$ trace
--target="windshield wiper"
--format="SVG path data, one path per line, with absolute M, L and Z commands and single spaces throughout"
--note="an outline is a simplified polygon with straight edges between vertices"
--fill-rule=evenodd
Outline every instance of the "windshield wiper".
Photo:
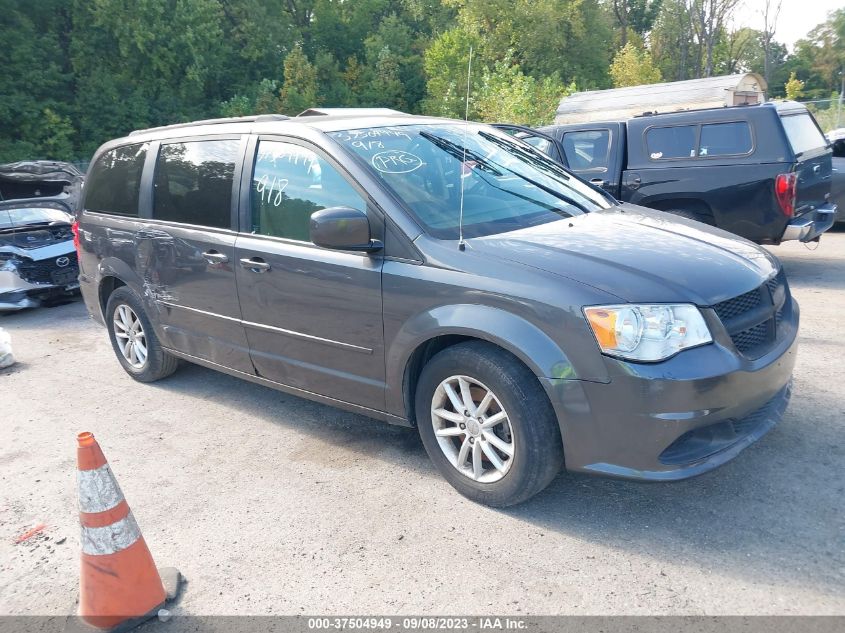
M 447 139 L 423 131 L 419 134 L 462 162 L 465 153 L 467 160 L 471 160 L 488 172 L 495 176 L 501 177 L 505 174 L 486 158 L 472 150 L 465 148 Z M 544 185 L 520 173 L 515 172 L 505 167 L 511 173 L 543 191 L 571 205 L 585 213 L 590 212 L 586 207 L 558 191 Z M 482 137 L 495 142 L 501 146 L 498 139 L 483 132 L 478 132 Z M 507 144 L 504 149 L 512 150 L 515 146 Z M 533 162 L 534 158 L 529 156 L 529 160 Z
M 429 133 L 421 130 L 420 136 L 431 142 L 457 159 L 463 164 L 465 159 L 477 163 L 477 166 L 495 176 L 503 176 L 504 174 L 495 167 L 484 157 L 472 150 L 466 149 L 455 143 L 449 140 Z
M 523 141 L 524 144 L 511 143 L 492 134 L 480 130 L 479 135 L 486 140 L 492 142 L 507 151 L 515 151 L 521 154 L 527 161 L 536 166 L 543 169 L 549 169 L 559 176 L 566 180 L 570 180 L 571 176 L 548 156 L 529 144 Z

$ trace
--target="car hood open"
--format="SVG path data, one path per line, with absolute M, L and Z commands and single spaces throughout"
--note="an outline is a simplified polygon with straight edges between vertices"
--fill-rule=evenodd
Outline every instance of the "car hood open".
M 21 161 L 13 163 L 0 164 L 0 201 L 19 201 L 30 202 L 35 199 L 56 201 L 62 204 L 71 212 L 75 211 L 80 198 L 84 176 L 80 170 L 72 164 L 59 161 L 34 160 L 36 161 Z
M 701 306 L 709 306 L 757 288 L 778 270 L 777 260 L 761 247 L 713 227 L 633 205 L 624 204 L 609 209 L 502 234 L 473 239 L 470 244 L 475 252 L 499 259 L 506 259 L 562 276 L 592 286 L 628 302 L 691 302 Z

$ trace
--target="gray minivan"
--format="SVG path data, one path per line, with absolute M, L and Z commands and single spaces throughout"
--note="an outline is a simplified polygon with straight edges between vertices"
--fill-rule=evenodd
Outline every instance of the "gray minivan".
M 139 131 L 101 146 L 90 165 L 76 229 L 82 293 L 91 316 L 106 325 L 118 361 L 134 379 L 148 383 L 171 374 L 182 359 L 268 386 L 393 423 L 417 427 L 429 456 L 446 479 L 464 495 L 489 505 L 504 506 L 523 501 L 543 489 L 561 469 L 640 480 L 669 481 L 701 474 L 731 459 L 778 422 L 789 400 L 798 329 L 798 309 L 777 259 L 754 244 L 703 224 L 612 200 L 524 142 L 486 125 L 397 114 L 374 116 L 359 113 L 291 118 L 271 115 L 208 121 Z

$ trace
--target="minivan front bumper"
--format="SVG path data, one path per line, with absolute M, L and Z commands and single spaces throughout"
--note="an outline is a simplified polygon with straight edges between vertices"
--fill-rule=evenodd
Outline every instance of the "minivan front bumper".
M 541 379 L 560 421 L 567 470 L 645 481 L 673 481 L 700 475 L 729 461 L 771 429 L 782 417 L 791 396 L 791 378 L 797 354 L 797 304 L 793 304 L 794 321 L 776 347 L 763 357 L 753 361 L 738 358 L 736 352 L 719 342 L 688 350 L 665 362 L 647 365 L 608 359 L 612 379 L 605 383 L 573 380 Z
M 836 220 L 837 208 L 835 204 L 828 204 L 793 219 L 789 223 L 786 227 L 780 241 L 786 241 L 797 240 L 801 242 L 807 242 L 815 240 L 832 227 Z

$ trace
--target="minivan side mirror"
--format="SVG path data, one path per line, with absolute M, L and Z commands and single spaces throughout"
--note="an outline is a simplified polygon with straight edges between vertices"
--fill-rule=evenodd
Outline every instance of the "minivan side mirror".
M 839 139 L 834 141 L 832 145 L 833 151 L 833 157 L 841 158 L 845 158 L 845 139 Z
M 316 245 L 325 248 L 339 250 L 372 252 L 382 249 L 383 245 L 380 241 L 371 238 L 369 220 L 365 212 L 349 207 L 331 207 L 312 213 L 310 223 L 310 239 Z

